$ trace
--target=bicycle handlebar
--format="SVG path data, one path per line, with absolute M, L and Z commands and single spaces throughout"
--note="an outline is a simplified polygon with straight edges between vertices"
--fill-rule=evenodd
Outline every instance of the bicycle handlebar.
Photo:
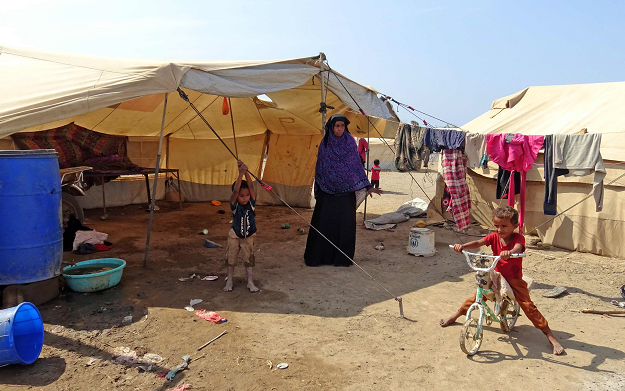
M 497 256 L 482 254 L 472 253 L 462 249 L 462 253 L 464 254 L 468 264 L 472 269 L 478 271 L 489 272 L 494 269 L 497 264 L 501 258 L 501 256 Z M 469 255 L 473 255 L 478 256 L 492 258 L 494 259 L 492 265 L 487 268 L 479 268 L 473 265 L 469 256 Z M 510 258 L 519 258 L 527 256 L 523 253 L 517 253 L 515 254 L 510 254 Z M 454 248 L 453 244 L 448 246 L 453 249 Z

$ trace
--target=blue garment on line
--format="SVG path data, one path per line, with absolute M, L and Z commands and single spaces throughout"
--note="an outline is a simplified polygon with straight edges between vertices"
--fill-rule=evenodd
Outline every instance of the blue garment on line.
M 461 147 L 464 142 L 465 136 L 465 132 L 449 129 L 437 129 L 427 128 L 424 137 L 424 144 L 433 152 L 439 152 L 444 149 L 457 149 Z

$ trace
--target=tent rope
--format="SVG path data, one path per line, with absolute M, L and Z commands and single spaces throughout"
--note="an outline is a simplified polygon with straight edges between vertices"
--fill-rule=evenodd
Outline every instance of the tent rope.
M 438 120 L 466 132 L 464 129 L 433 116 L 415 109 L 408 105 L 399 102 L 389 96 L 383 95 L 383 98 L 390 100 L 414 115 L 421 120 L 421 118 L 415 115 L 411 110 L 424 114 L 430 117 Z M 527 231 L 528 232 L 532 232 L 536 230 L 540 227 L 552 221 L 586 200 L 593 196 L 594 190 L 593 189 L 588 195 L 578 202 L 564 210 L 555 215 L 544 222 Z M 605 186 L 608 186 L 617 181 L 621 178 L 625 176 L 625 173 L 615 179 L 606 184 Z M 504 188 L 508 188 L 512 175 L 510 175 L 507 183 Z M 608 164 L 616 165 L 625 163 L 625 162 L 616 162 L 612 163 L 605 163 Z M 623 132 L 609 132 L 606 134 L 613 133 L 617 133 L 621 134 Z M 499 200 L 499 207 L 501 205 L 503 198 Z M 534 163 L 534 165 L 544 165 L 539 163 Z
M 336 78 L 347 93 L 354 102 L 358 108 L 361 114 L 367 119 L 370 124 L 376 131 L 385 145 L 390 149 L 393 154 L 396 154 L 396 150 L 388 144 L 388 143 L 383 137 L 381 133 L 366 114 L 362 108 L 348 90 L 342 82 L 336 73 L 326 64 L 329 70 Z M 430 204 L 436 213 L 438 213 L 446 222 L 447 220 L 443 214 L 443 212 L 438 210 L 435 203 L 433 201 L 427 194 L 423 188 L 414 177 L 409 170 L 408 173 L 412 179 L 417 185 L 425 196 L 430 202 Z M 452 228 L 452 230 L 460 242 L 464 244 L 464 242 L 459 235 L 457 231 Z
M 293 208 L 276 192 L 271 192 L 272 188 L 271 186 L 265 183 L 252 173 L 248 171 L 252 177 L 258 181 L 259 185 L 276 197 L 305 222 L 309 227 L 313 229 L 362 271 L 372 280 L 376 283 L 395 300 L 398 301 L 400 309 L 400 316 L 404 318 L 402 298 L 393 294 L 382 284 L 350 257 L 346 254 L 335 244 L 322 233 Z M 187 94 L 179 88 L 177 90 L 181 98 L 188 103 L 226 148 L 235 159 L 237 157 L 199 111 L 197 109 L 189 99 Z
M 235 132 L 235 127 L 233 119 L 233 109 L 230 98 L 228 98 L 229 109 L 232 127 L 234 144 L 235 148 L 236 156 L 235 156 L 238 160 L 238 151 Z

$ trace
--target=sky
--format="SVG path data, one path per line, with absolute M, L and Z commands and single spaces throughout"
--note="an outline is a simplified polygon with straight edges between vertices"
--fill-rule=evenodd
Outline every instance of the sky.
M 0 0 L 0 44 L 107 57 L 212 60 L 265 60 L 313 56 L 324 51 L 332 68 L 363 85 L 367 85 L 399 101 L 454 125 L 461 126 L 488 110 L 493 100 L 519 91 L 529 86 L 624 81 L 625 59 L 625 1 L 446 1 L 366 1 L 250 1 L 228 0 L 215 1 L 113 0 L 103 1 L 79 0 Z M 404 109 L 398 109 L 399 117 L 406 122 L 417 119 Z M 429 123 L 440 126 L 444 123 L 420 114 Z

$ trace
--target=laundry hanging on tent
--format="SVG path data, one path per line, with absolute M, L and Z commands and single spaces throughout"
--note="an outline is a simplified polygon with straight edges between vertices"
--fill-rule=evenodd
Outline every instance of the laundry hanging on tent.
M 549 215 L 557 215 L 557 176 L 565 175 L 569 173 L 569 169 L 556 169 L 553 164 L 553 135 L 546 135 L 544 142 L 544 169 L 545 191 L 543 207 L 544 214 Z
M 464 149 L 468 159 L 468 168 L 477 168 L 484 165 L 487 160 L 486 145 L 486 134 L 466 133 L 465 138 L 465 147 Z
M 397 170 L 402 172 L 409 171 L 416 171 L 420 169 L 422 165 L 422 161 L 426 156 L 426 152 L 429 158 L 429 152 L 423 141 L 425 128 L 418 126 L 412 126 L 408 124 L 402 124 L 398 130 L 395 141 L 396 148 L 395 161 L 395 166 Z
M 555 202 L 557 181 L 556 178 L 563 171 L 553 171 L 556 170 L 569 170 L 564 176 L 581 176 L 588 175 L 594 171 L 593 188 L 593 195 L 595 200 L 597 213 L 603 209 L 604 186 L 603 181 L 607 173 L 604 164 L 600 151 L 601 139 L 601 134 L 581 134 L 579 135 L 553 135 L 552 144 L 552 150 L 553 166 L 550 170 L 550 178 L 554 178 L 545 184 L 551 186 L 549 192 L 551 196 L 549 200 L 553 200 L 553 207 L 550 207 L 549 212 L 555 211 Z
M 496 199 L 507 199 L 509 196 L 509 185 L 510 179 L 512 175 L 511 171 L 499 167 L 497 175 L 496 194 Z M 513 176 L 514 180 L 514 191 L 515 195 L 520 194 L 521 184 L 521 176 L 520 172 L 515 172 Z
M 512 175 L 516 172 L 520 172 L 521 179 L 520 186 L 519 231 L 521 233 L 524 221 L 525 203 L 526 172 L 533 167 L 532 166 L 540 149 L 543 147 L 544 136 L 522 135 L 524 134 L 507 134 L 487 135 L 487 152 L 492 161 L 498 164 L 501 168 L 510 171 Z M 516 190 L 515 181 L 511 180 L 508 187 L 508 194 L 513 196 L 508 196 L 508 205 L 514 207 L 515 199 L 514 195 Z
M 464 155 L 462 151 L 455 149 L 454 150 L 446 149 L 441 152 L 442 159 L 441 164 L 443 177 L 451 198 L 451 210 L 458 230 L 466 229 L 469 225 L 469 219 L 471 204 L 469 189 L 466 180 L 466 165 Z
M 465 140 L 465 132 L 458 131 L 453 129 L 434 129 L 429 127 L 425 129 L 424 140 L 424 144 L 433 152 L 439 152 L 445 149 L 457 149 L 461 147 Z

